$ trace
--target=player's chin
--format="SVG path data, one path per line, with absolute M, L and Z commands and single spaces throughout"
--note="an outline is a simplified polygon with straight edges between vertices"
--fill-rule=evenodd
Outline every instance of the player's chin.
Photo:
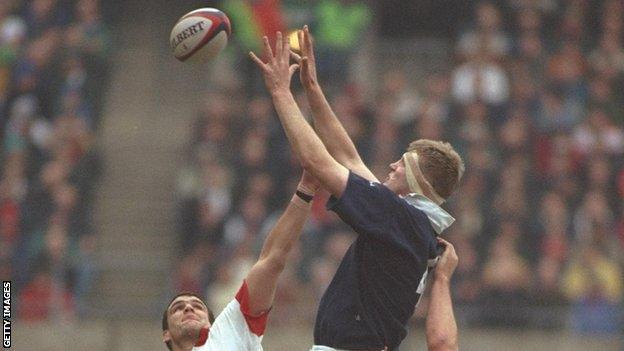
M 206 323 L 203 323 L 197 320 L 193 319 L 188 319 L 184 321 L 183 321 L 181 327 L 182 325 L 182 328 L 188 331 L 198 331 L 204 327 Z

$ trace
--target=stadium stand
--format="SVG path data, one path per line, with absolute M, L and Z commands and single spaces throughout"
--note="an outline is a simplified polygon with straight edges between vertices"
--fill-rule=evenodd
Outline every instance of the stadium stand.
M 504 0 L 472 3 L 467 20 L 456 24 L 454 38 L 417 41 L 406 38 L 381 43 L 374 2 L 323 0 L 312 6 L 298 0 L 283 0 L 282 14 L 265 8 L 268 18 L 258 17 L 255 29 L 286 23 L 290 29 L 308 22 L 319 36 L 318 51 L 323 85 L 336 112 L 374 173 L 383 178 L 390 162 L 403 152 L 398 148 L 415 138 L 446 139 L 458 148 L 468 165 L 461 188 L 446 206 L 458 221 L 445 236 L 455 244 L 461 261 L 452 286 L 460 328 L 479 328 L 465 339 L 471 345 L 499 338 L 510 349 L 526 329 L 557 330 L 557 336 L 539 334 L 526 345 L 567 345 L 562 349 L 604 349 L 592 339 L 572 338 L 564 333 L 622 335 L 624 294 L 624 142 L 624 9 L 621 1 Z M 92 216 L 100 175 L 105 170 L 97 144 L 113 43 L 97 0 L 1 0 L 0 15 L 0 276 L 15 283 L 17 317 L 26 322 L 50 322 L 50 331 L 25 322 L 24 337 L 34 335 L 45 343 L 54 338 L 58 320 L 97 321 L 84 328 L 100 336 L 95 349 L 120 349 L 116 345 L 133 345 L 135 335 L 146 343 L 153 341 L 151 324 L 117 323 L 118 310 L 91 307 L 99 261 L 98 228 Z M 206 91 L 197 94 L 201 100 L 184 153 L 187 165 L 179 170 L 164 161 L 156 169 L 177 172 L 176 195 L 177 249 L 145 232 L 123 243 L 118 239 L 144 226 L 136 223 L 109 239 L 119 245 L 106 248 L 120 252 L 109 257 L 108 288 L 115 291 L 107 306 L 134 291 L 137 298 L 117 307 L 132 315 L 159 315 L 162 300 L 133 305 L 138 309 L 153 308 L 145 314 L 127 307 L 135 301 L 184 290 L 206 295 L 214 310 L 220 310 L 236 291 L 244 274 L 255 260 L 265 235 L 294 189 L 299 172 L 258 74 L 238 49 L 254 48 L 253 33 L 250 42 L 235 37 L 214 70 Z M 302 324 L 308 328 L 322 294 L 354 234 L 323 208 L 327 194 L 318 194 L 314 214 L 280 284 L 270 322 L 285 329 Z M 171 11 L 148 28 L 143 21 L 125 28 L 142 29 L 132 40 L 151 35 L 171 22 L 171 13 L 182 13 L 203 1 L 173 3 L 159 0 L 147 17 L 156 18 L 165 7 Z M 167 57 L 166 40 L 150 37 L 160 51 L 145 59 L 129 49 L 122 57 L 135 59 L 148 72 L 173 68 L 188 75 L 191 70 Z M 171 126 L 179 107 L 151 106 L 142 125 Z M 169 81 L 184 89 L 186 81 L 166 71 L 144 91 L 153 100 L 175 100 L 156 86 Z M 153 275 L 152 258 L 170 250 L 175 260 L 170 282 Z M 162 246 L 133 275 L 130 254 L 147 241 Z M 151 210 L 150 204 L 138 204 L 132 213 L 150 212 L 164 221 L 167 207 L 159 203 L 162 213 Z M 164 289 L 143 295 L 132 283 L 151 273 L 149 290 Z M 328 18 L 337 13 L 353 18 L 342 27 L 332 28 Z M 236 25 L 235 6 L 246 1 L 220 1 Z M 134 127 L 135 120 L 116 121 L 113 133 Z M 166 159 L 148 157 L 122 145 L 145 164 Z M 418 310 L 413 324 L 419 325 L 426 310 L 426 301 Z M 123 2 L 137 13 L 147 1 Z M 496 334 L 491 327 L 507 327 L 519 334 Z M 152 119 L 157 107 L 167 111 L 157 122 Z M 352 37 L 350 42 L 331 42 L 335 35 Z M 267 335 L 269 346 L 287 342 Z M 423 341 L 412 335 L 407 348 Z M 184 108 L 196 97 L 185 93 Z M 152 153 L 172 153 L 168 145 Z M 298 329 L 298 341 L 311 335 Z M 300 91 L 297 96 L 306 113 L 305 100 Z M 117 167 L 116 174 L 129 173 L 127 168 Z M 57 337 L 58 346 L 72 338 Z M 136 98 L 122 90 L 127 102 Z M 144 108 L 136 103 L 130 114 Z M 112 202 L 105 208 L 118 207 L 121 202 Z M 163 203 L 174 196 L 159 196 Z M 156 130 L 142 136 L 152 139 Z
M 100 170 L 100 160 L 95 144 L 96 133 L 103 101 L 102 90 L 106 85 L 110 40 L 96 0 L 80 0 L 67 3 L 52 0 L 10 1 L 0 3 L 0 131 L 2 135 L 2 147 L 0 151 L 0 264 L 3 279 L 13 280 L 15 289 L 19 294 L 15 311 L 20 318 L 30 321 L 45 320 L 52 317 L 68 317 L 82 314 L 86 295 L 92 287 L 94 267 L 92 259 L 94 231 L 91 222 L 92 195 Z

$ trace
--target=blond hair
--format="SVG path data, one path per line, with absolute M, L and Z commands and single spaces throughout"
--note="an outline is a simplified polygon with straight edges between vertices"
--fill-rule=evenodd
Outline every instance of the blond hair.
M 464 163 L 460 156 L 449 143 L 425 139 L 421 139 L 411 142 L 406 152 L 417 152 L 419 159 L 419 165 L 425 178 L 439 195 L 445 199 L 449 197 L 457 187 L 465 169 Z

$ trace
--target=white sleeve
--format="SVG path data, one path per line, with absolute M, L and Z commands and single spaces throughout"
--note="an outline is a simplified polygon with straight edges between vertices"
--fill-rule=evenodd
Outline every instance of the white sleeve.
M 219 315 L 210 328 L 207 339 L 203 345 L 194 347 L 193 351 L 241 350 L 239 351 L 262 351 L 261 343 L 268 316 L 268 311 L 259 316 L 251 316 L 247 313 L 248 309 L 248 295 L 246 282 L 244 282 L 235 299 L 231 301 Z

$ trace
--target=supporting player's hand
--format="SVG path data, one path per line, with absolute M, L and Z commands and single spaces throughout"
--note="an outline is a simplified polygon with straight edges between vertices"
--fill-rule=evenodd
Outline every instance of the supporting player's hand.
M 312 37 L 310 33 L 307 25 L 305 25 L 302 30 L 297 31 L 297 32 L 301 55 L 291 51 L 291 55 L 296 62 L 300 65 L 300 79 L 304 88 L 307 89 L 314 87 L 318 83 Z
M 456 253 L 453 245 L 447 241 L 443 239 L 438 237 L 438 242 L 444 246 L 444 250 L 438 262 L 434 271 L 434 275 L 436 279 L 445 279 L 450 281 L 451 277 L 457 266 L 458 262 L 458 257 Z
M 252 60 L 256 63 L 263 73 L 266 85 L 271 94 L 290 90 L 290 83 L 293 73 L 298 69 L 299 65 L 297 64 L 290 65 L 290 47 L 288 39 L 283 37 L 281 32 L 277 31 L 276 36 L 275 53 L 273 53 L 269 40 L 265 35 L 263 38 L 264 47 L 268 62 L 265 63 L 252 52 L 249 53 Z
M 300 190 L 306 194 L 310 195 L 314 195 L 319 188 L 320 188 L 321 184 L 317 179 L 308 172 L 304 170 L 300 181 L 297 187 L 298 190 Z

